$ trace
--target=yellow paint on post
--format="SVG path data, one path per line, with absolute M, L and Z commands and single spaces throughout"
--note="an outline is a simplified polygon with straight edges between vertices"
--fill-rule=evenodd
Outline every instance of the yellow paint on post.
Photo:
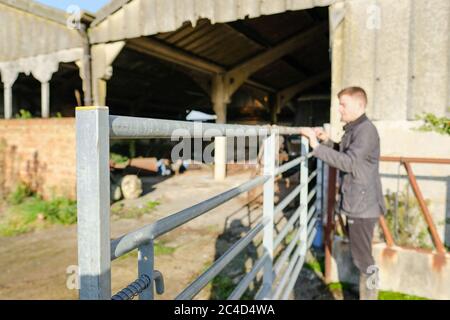
M 76 107 L 76 111 L 85 111 L 89 110 L 106 109 L 107 111 L 108 107 L 95 106 L 85 106 L 81 107 Z

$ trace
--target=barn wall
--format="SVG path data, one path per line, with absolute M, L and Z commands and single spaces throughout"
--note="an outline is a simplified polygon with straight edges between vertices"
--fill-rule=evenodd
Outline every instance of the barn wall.
M 0 120 L 0 172 L 2 188 L 6 191 L 11 191 L 17 183 L 24 182 L 31 186 L 37 192 L 47 198 L 54 196 L 64 196 L 75 199 L 76 195 L 76 165 L 75 142 L 75 118 L 45 119 L 36 118 L 24 120 L 19 119 L 7 120 Z
M 434 133 L 427 133 L 415 130 L 421 123 L 414 120 L 416 116 L 424 111 L 433 113 L 438 116 L 450 116 L 450 2 L 446 0 L 415 1 L 409 0 L 348 0 L 330 6 L 330 24 L 333 28 L 331 40 L 332 56 L 332 83 L 331 128 L 333 138 L 338 141 L 342 135 L 342 126 L 339 119 L 337 93 L 341 88 L 352 85 L 361 86 L 367 90 L 369 101 L 367 113 L 377 126 L 381 139 L 381 154 L 387 156 L 400 156 L 446 158 L 450 158 L 450 137 Z M 419 184 L 426 198 L 430 200 L 430 208 L 440 234 L 450 244 L 450 165 L 413 165 Z M 397 179 L 392 177 L 397 175 L 398 164 L 381 164 L 384 189 L 397 190 Z M 407 181 L 403 179 L 400 184 L 401 190 Z

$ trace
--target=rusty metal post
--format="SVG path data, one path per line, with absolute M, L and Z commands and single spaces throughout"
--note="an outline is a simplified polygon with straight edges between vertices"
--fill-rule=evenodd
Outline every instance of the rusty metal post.
M 329 171 L 327 199 L 327 221 L 325 229 L 325 282 L 330 284 L 331 280 L 331 270 L 332 248 L 332 236 L 334 228 L 334 212 L 336 196 L 336 176 L 337 172 L 336 168 L 329 167 Z
M 441 241 L 438 234 L 432 218 L 424 199 L 420 189 L 418 185 L 410 164 L 406 161 L 404 161 L 403 164 L 408 174 L 409 181 L 421 208 L 421 210 L 429 228 L 433 241 L 438 252 L 445 255 L 446 250 Z
M 391 233 L 386 223 L 386 221 L 383 215 L 379 217 L 379 222 L 384 234 L 387 246 L 390 247 L 394 246 L 394 244 L 395 244 Z
M 388 162 L 415 163 L 437 164 L 450 164 L 450 159 L 446 158 L 427 158 L 407 157 L 406 157 L 384 156 L 380 156 L 380 161 Z

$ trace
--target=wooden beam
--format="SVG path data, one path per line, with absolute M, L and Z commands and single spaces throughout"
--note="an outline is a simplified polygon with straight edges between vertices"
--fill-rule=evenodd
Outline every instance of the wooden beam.
M 140 38 L 127 41 L 127 47 L 139 52 L 153 56 L 163 60 L 175 63 L 204 72 L 215 74 L 225 73 L 226 69 L 220 66 L 191 54 L 183 50 L 167 45 L 162 42 L 152 38 L 144 37 L 146 38 Z
M 252 74 L 271 63 L 292 52 L 315 41 L 320 34 L 325 32 L 328 27 L 326 22 L 324 22 L 306 31 L 296 35 L 284 41 L 280 44 L 236 66 L 226 74 L 226 79 L 229 85 L 229 93 L 230 95 L 236 91 L 245 81 Z
M 211 99 L 213 103 L 213 110 L 217 116 L 216 123 L 226 123 L 227 109 L 227 105 L 230 101 L 230 96 L 227 96 L 226 92 L 226 88 L 224 76 L 219 74 L 213 77 L 212 82 Z
M 203 89 L 206 93 L 211 94 L 211 90 L 212 80 L 209 74 L 202 73 L 194 69 L 184 67 L 176 64 L 174 68 L 187 75 Z M 264 94 L 272 93 L 276 93 L 278 91 L 271 87 L 255 81 L 249 79 L 242 85 L 253 91 L 264 92 Z
M 248 26 L 242 21 L 235 21 L 230 24 L 226 24 L 229 28 L 239 33 L 244 36 L 249 40 L 256 44 L 265 48 L 265 49 L 269 49 L 273 47 L 273 44 L 263 37 L 257 32 L 255 30 Z M 285 56 L 280 59 L 300 73 L 304 76 L 308 76 L 309 74 L 304 67 L 299 64 L 296 60 L 289 56 Z
M 109 43 L 92 45 L 91 50 L 91 58 L 92 72 L 91 76 L 92 86 L 92 92 L 94 104 L 98 106 L 104 106 L 106 101 L 106 81 L 110 79 L 112 75 L 112 64 L 122 50 L 125 45 L 125 41 L 118 41 Z
M 257 89 L 262 90 L 268 93 L 273 93 L 277 92 L 277 90 L 271 87 L 256 81 L 249 79 L 247 79 L 244 84 L 244 85 L 246 84 Z
M 228 71 L 223 67 L 182 50 L 166 44 L 160 41 L 147 37 L 127 41 L 127 47 L 131 49 L 144 54 L 153 56 L 159 59 L 170 62 L 211 75 L 224 74 Z M 251 86 L 270 92 L 276 92 L 276 90 L 269 86 L 262 84 L 250 79 L 246 79 L 245 83 Z

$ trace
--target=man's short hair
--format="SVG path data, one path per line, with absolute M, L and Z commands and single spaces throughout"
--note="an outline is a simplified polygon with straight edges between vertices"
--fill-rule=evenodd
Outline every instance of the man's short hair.
M 367 105 L 367 95 L 364 89 L 360 87 L 352 86 L 353 87 L 348 87 L 341 90 L 338 94 L 338 98 L 339 98 L 343 95 L 351 95 L 349 96 L 360 98 L 364 103 L 364 105 Z

